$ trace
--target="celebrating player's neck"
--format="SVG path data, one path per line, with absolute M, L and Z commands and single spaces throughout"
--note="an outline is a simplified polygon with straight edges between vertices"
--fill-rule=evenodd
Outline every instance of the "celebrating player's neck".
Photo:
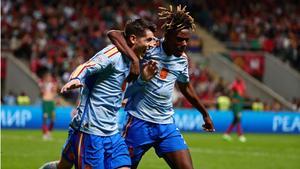
M 162 44 L 163 49 L 167 56 L 169 56 L 173 55 L 173 51 L 172 50 L 167 43 L 165 39 Z

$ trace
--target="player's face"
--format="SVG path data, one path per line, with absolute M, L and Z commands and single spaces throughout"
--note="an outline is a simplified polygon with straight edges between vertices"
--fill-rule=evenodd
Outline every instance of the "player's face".
M 168 37 L 167 38 L 167 42 L 168 48 L 172 50 L 172 54 L 176 56 L 181 56 L 184 51 L 185 51 L 188 44 L 188 42 L 190 38 L 190 30 L 188 29 L 182 29 L 182 30 L 174 32 L 175 33 L 170 33 Z
M 153 32 L 147 29 L 146 31 L 145 29 L 145 36 L 139 37 L 137 37 L 135 45 L 134 50 L 138 56 L 142 57 L 145 53 L 148 48 L 152 46 L 153 46 L 155 39 Z

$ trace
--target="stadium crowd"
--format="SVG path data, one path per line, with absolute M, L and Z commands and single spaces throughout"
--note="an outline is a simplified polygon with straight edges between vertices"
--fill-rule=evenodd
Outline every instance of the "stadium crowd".
M 50 70 L 55 74 L 62 77 L 63 83 L 66 81 L 67 73 L 77 65 L 90 57 L 107 44 L 106 31 L 113 28 L 120 29 L 127 20 L 137 18 L 137 15 L 146 18 L 153 19 L 149 9 L 154 9 L 147 7 L 151 4 L 146 1 L 135 2 L 130 0 L 125 3 L 117 0 L 105 1 L 70 1 L 66 0 L 62 1 L 46 1 L 31 0 L 27 1 L 17 1 L 15 4 L 10 1 L 3 1 L 2 8 L 2 17 L 1 21 L 2 27 L 1 33 L 3 48 L 7 47 L 13 51 L 16 57 L 30 60 L 30 67 L 33 72 L 38 73 L 45 68 Z
M 100 49 L 107 45 L 108 41 L 106 35 L 106 31 L 110 29 L 121 29 L 127 20 L 134 19 L 140 17 L 146 18 L 150 20 L 155 20 L 156 15 L 152 15 L 152 10 L 156 10 L 161 5 L 160 1 L 150 2 L 143 0 L 137 2 L 133 0 L 123 1 L 118 0 L 102 1 L 82 0 L 84 1 L 59 0 L 48 1 L 30 0 L 21 0 L 16 2 L 8 1 L 3 1 L 1 5 L 1 24 L 2 50 L 7 50 L 12 51 L 17 58 L 27 61 L 30 66 L 31 71 L 37 74 L 40 79 L 47 70 L 51 72 L 60 85 L 65 83 L 68 79 L 72 70 L 78 65 L 82 63 L 91 57 Z M 73 93 L 66 98 L 76 98 Z
M 88 59 L 109 42 L 106 36 L 106 31 L 110 29 L 121 29 L 127 20 L 142 17 L 151 20 L 157 20 L 154 14 L 158 7 L 163 5 L 161 1 L 149 1 L 145 0 L 137 1 L 132 0 L 122 1 L 118 0 L 102 1 L 82 0 L 84 1 L 59 0 L 48 1 L 30 0 L 22 0 L 14 2 L 3 0 L 1 7 L 1 39 L 2 50 L 8 50 L 13 52 L 16 57 L 27 62 L 30 67 L 31 71 L 35 73 L 41 78 L 45 72 L 50 71 L 60 86 L 68 81 L 71 72 L 75 67 Z M 237 4 L 225 5 L 226 0 L 216 3 L 212 3 L 216 1 L 192 1 L 190 7 L 195 17 L 199 22 L 210 30 L 220 39 L 224 41 L 240 42 L 249 41 L 259 41 L 263 36 L 265 40 L 270 38 L 270 32 L 277 32 L 272 38 L 272 42 L 274 46 L 270 52 L 285 49 L 283 44 L 279 44 L 277 37 L 282 37 L 280 42 L 288 40 L 288 45 L 289 49 L 298 45 L 298 41 L 292 41 L 291 36 L 296 37 L 295 30 L 299 29 L 299 22 L 296 27 L 292 26 L 297 15 L 286 16 L 285 20 L 277 22 L 282 26 L 277 27 L 273 30 L 265 29 L 271 25 L 277 23 L 273 15 L 268 18 L 263 18 L 261 13 L 257 10 L 265 7 L 262 5 L 253 6 L 250 2 L 245 3 L 239 0 Z M 229 84 L 225 82 L 222 78 L 216 76 L 205 67 L 200 69 L 199 64 L 191 62 L 190 69 L 190 73 L 191 80 L 200 98 L 206 104 L 208 108 L 216 108 L 218 98 L 227 88 Z M 191 106 L 187 100 L 176 90 L 174 100 L 176 107 L 190 108 Z M 20 104 L 16 101 L 21 94 L 14 94 L 11 92 L 1 98 L 4 103 L 11 104 Z M 76 103 L 78 92 L 74 92 L 63 96 L 66 100 L 72 103 Z M 264 110 L 276 110 L 280 109 L 280 105 L 274 106 L 276 102 L 269 104 L 265 104 Z M 240 4 L 246 4 L 246 6 L 236 13 L 230 13 L 230 9 Z M 193 36 L 191 41 L 202 49 L 202 44 L 196 36 Z M 192 46 L 189 50 L 194 51 L 198 50 L 198 47 Z M 295 104 L 299 110 L 299 99 L 296 99 Z M 280 15 L 285 15 L 286 11 L 281 9 Z M 276 5 L 271 10 L 277 10 Z M 196 13 L 199 9 L 201 9 L 201 13 Z M 260 3 L 266 3 L 265 0 Z
M 285 61 L 299 71 L 300 71 L 300 22 L 300 2 L 296 0 L 256 0 L 252 1 L 236 0 L 206 0 L 202 1 L 192 0 L 187 3 L 196 20 L 203 26 L 216 36 L 220 40 L 225 42 L 229 48 L 240 50 L 261 50 L 272 53 Z

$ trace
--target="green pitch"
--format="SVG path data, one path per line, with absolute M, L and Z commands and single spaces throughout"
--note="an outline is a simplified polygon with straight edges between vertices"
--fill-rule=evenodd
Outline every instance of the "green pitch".
M 184 137 L 190 148 L 195 169 L 295 169 L 300 168 L 300 135 L 274 135 L 252 134 L 247 134 L 246 136 L 248 140 L 246 143 L 239 143 L 236 138 L 231 142 L 226 142 L 222 140 L 220 134 L 209 134 L 185 133 Z M 53 134 L 54 140 L 50 141 L 43 141 L 42 138 L 41 132 L 36 130 L 2 130 L 1 137 L 1 169 L 36 169 L 46 162 L 59 159 L 61 149 L 67 136 L 67 131 L 55 131 Z M 150 150 L 143 158 L 140 164 L 140 169 L 167 169 L 168 167 L 163 160 L 158 158 L 155 154 L 153 150 Z

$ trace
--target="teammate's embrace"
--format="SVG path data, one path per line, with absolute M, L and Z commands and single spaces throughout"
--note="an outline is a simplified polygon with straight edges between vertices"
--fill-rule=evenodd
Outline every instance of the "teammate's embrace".
M 183 138 L 174 122 L 173 115 L 172 94 L 176 83 L 183 94 L 192 104 L 196 108 L 201 112 L 205 123 L 203 126 L 204 130 L 210 132 L 214 131 L 214 126 L 208 113 L 204 107 L 200 102 L 193 88 L 189 82 L 188 65 L 188 58 L 184 52 L 187 46 L 187 43 L 190 37 L 190 32 L 194 27 L 193 18 L 180 5 L 174 11 L 171 5 L 170 10 L 161 7 L 162 11 L 159 15 L 161 19 L 166 20 L 162 28 L 165 33 L 164 37 L 157 46 L 147 51 L 143 59 L 143 63 L 153 60 L 157 61 L 158 69 L 158 73 L 148 82 L 143 82 L 140 78 L 130 87 L 126 91 L 130 95 L 125 109 L 128 113 L 127 123 L 124 128 L 123 135 L 131 153 L 132 167 L 133 169 L 137 168 L 138 164 L 145 152 L 154 147 L 157 155 L 164 158 L 165 160 L 172 169 L 193 169 L 192 161 L 188 149 Z M 111 32 L 110 38 L 116 38 L 111 41 L 118 41 L 118 44 L 124 44 L 117 47 L 123 52 L 125 41 L 119 32 Z M 136 93 L 137 88 L 141 89 Z
M 77 114 L 72 120 L 70 125 L 69 136 L 63 150 L 61 159 L 58 165 L 54 162 L 46 164 L 41 168 L 71 168 L 74 163 L 76 168 L 110 169 L 125 168 L 129 168 L 131 164 L 128 149 L 118 130 L 117 117 L 117 112 L 121 106 L 122 94 L 122 85 L 129 72 L 130 66 L 130 62 L 127 56 L 120 53 L 114 45 L 109 45 L 98 53 L 85 63 L 77 67 L 71 75 L 70 81 L 62 87 L 61 92 L 65 92 L 75 88 L 82 87 L 81 92 L 81 100 L 77 110 Z M 137 56 L 143 55 L 146 49 L 154 38 L 153 31 L 155 31 L 155 26 L 141 19 L 138 19 L 125 25 L 125 33 L 124 37 L 127 41 L 127 45 L 134 51 Z M 146 76 L 140 77 L 146 80 L 152 77 L 156 69 L 155 62 L 150 62 L 142 69 L 149 71 Z

